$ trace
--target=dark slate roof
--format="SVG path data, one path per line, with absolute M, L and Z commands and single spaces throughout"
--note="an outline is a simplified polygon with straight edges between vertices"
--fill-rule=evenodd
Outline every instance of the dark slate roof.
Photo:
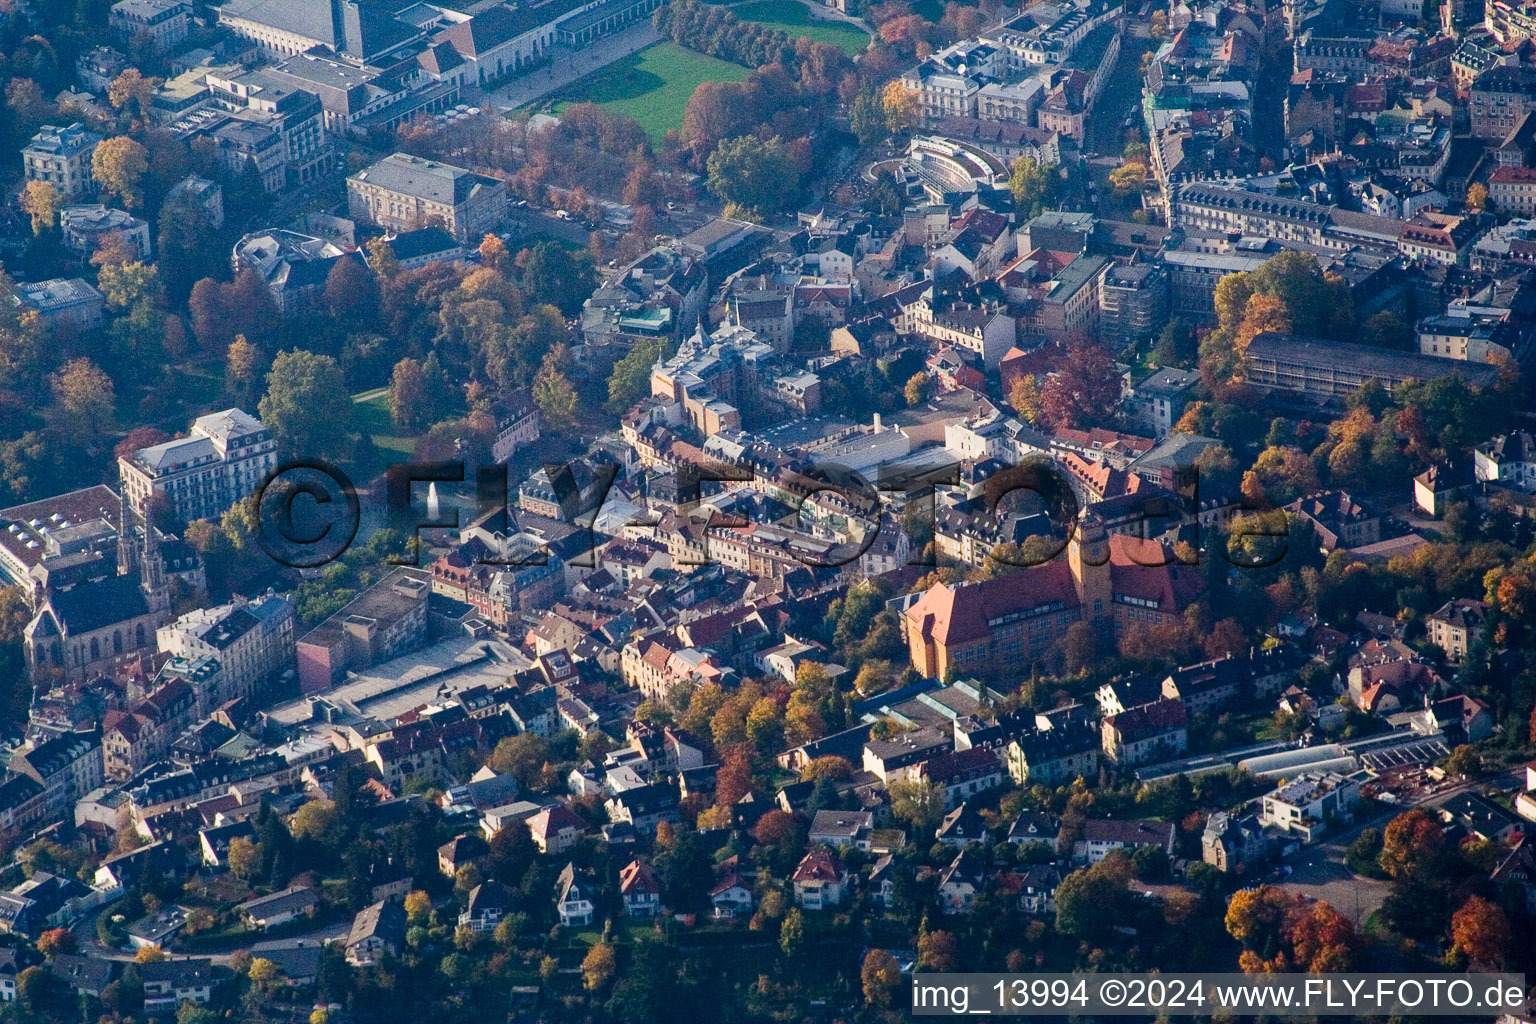
M 313 0 L 232 0 L 219 7 L 222 12 L 321 41 L 334 48 L 339 41 L 333 19 L 332 6 L 328 3 L 318 3 Z
M 116 623 L 126 621 L 148 614 L 149 610 L 137 571 L 77 585 L 51 595 L 49 601 L 57 618 L 71 635 L 82 635 Z
M 448 27 L 435 37 L 435 41 L 447 42 L 459 53 L 465 56 L 475 57 L 508 41 L 526 29 L 525 19 L 521 18 L 508 7 L 496 6 L 477 14 L 467 20 Z

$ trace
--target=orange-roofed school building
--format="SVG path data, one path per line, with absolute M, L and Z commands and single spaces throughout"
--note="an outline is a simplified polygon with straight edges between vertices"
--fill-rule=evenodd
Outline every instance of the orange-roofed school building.
M 1196 599 L 1205 584 L 1195 568 L 1175 563 L 1167 546 L 1124 535 L 1108 535 L 1099 519 L 1089 515 L 1080 522 L 1063 558 L 985 581 L 955 585 L 936 584 L 906 609 L 904 622 L 912 667 L 926 678 L 945 678 L 952 668 L 960 674 L 983 673 L 1008 667 L 1027 671 L 1030 666 L 1060 658 L 1061 644 L 1073 622 L 1092 621 L 1106 638 L 1118 638 L 1134 623 L 1158 624 L 1183 613 Z

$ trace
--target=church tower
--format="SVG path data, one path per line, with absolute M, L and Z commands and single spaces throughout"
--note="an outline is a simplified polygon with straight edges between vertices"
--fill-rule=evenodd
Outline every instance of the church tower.
M 132 533 L 134 524 L 134 518 L 131 506 L 126 493 L 126 489 L 120 481 L 119 506 L 118 535 L 116 547 L 118 575 L 127 575 L 137 568 L 137 551 Z
M 169 588 L 165 576 L 163 555 L 156 532 L 146 519 L 144 526 L 142 554 L 140 560 L 141 584 L 150 611 L 156 613 L 168 612 L 171 604 Z
M 1112 591 L 1108 534 L 1101 519 L 1092 513 L 1081 517 L 1068 547 L 1069 567 L 1085 621 L 1110 618 L 1112 614 Z

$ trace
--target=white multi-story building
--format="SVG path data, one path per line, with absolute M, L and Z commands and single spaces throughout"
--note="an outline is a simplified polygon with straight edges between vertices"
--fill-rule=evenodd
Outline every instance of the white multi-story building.
M 83 124 L 76 122 L 66 127 L 43 125 L 22 150 L 25 177 L 29 181 L 41 181 L 51 184 L 66 198 L 73 199 L 95 192 L 92 162 L 96 146 L 103 140 L 101 136 L 86 129 Z
M 87 259 L 110 236 L 120 236 L 134 246 L 140 259 L 147 259 L 152 255 L 148 222 L 121 210 L 98 204 L 83 204 L 64 207 L 60 212 L 60 225 L 65 247 Z
M 149 38 L 157 51 L 164 52 L 174 47 L 187 38 L 191 19 L 190 5 L 178 0 L 118 0 L 109 11 L 109 28 L 128 39 L 140 36 Z
M 255 601 L 240 600 L 218 607 L 194 610 L 156 631 L 158 650 L 191 662 L 202 657 L 214 658 L 219 664 L 218 685 L 212 692 L 197 692 L 199 716 L 206 715 L 228 700 L 250 697 L 259 683 L 293 664 L 295 649 L 295 612 L 291 602 L 270 594 Z
M 149 515 L 152 494 L 165 495 L 178 520 L 216 519 L 238 501 L 252 494 L 267 472 L 276 465 L 276 445 L 261 422 L 241 410 L 233 408 L 197 418 L 188 436 L 138 450 L 118 459 L 122 486 L 133 509 L 140 517 Z
M 398 231 L 412 231 L 436 221 L 460 243 L 476 242 L 498 225 L 506 213 L 507 193 L 505 182 L 454 166 L 397 152 L 347 178 L 350 217 L 356 221 Z
M 1333 772 L 1305 772 L 1264 796 L 1258 823 L 1264 826 L 1272 826 L 1299 834 L 1309 842 L 1321 835 L 1328 826 L 1330 819 L 1348 820 L 1353 806 L 1360 798 L 1359 783 L 1352 778 Z
M 1536 436 L 1524 431 L 1517 431 L 1496 438 L 1475 449 L 1475 473 L 1477 481 L 1495 483 L 1526 492 L 1536 492 Z

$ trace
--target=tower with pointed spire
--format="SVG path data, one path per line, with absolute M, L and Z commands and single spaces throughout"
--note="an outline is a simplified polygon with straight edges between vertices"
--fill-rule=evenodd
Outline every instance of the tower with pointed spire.
M 134 519 L 126 488 L 120 483 L 118 519 L 118 534 L 116 548 L 118 575 L 127 575 L 137 568 L 137 551 L 133 536 Z
M 158 534 L 146 520 L 143 531 L 142 552 L 140 559 L 140 586 L 144 593 L 147 605 L 152 613 L 162 613 L 169 612 L 171 605 L 169 589 L 164 570 L 164 560 Z

